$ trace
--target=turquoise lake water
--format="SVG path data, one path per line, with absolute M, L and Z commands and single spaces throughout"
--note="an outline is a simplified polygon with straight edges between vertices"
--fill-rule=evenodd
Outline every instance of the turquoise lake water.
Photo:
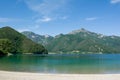
M 54 74 L 58 73 L 71 74 L 114 74 L 120 73 L 120 54 L 73 54 L 61 54 L 59 55 L 48 55 L 44 56 L 32 55 L 22 55 L 12 56 L 4 57 L 0 58 L 0 70 L 11 71 L 27 72 L 42 73 L 50 73 Z

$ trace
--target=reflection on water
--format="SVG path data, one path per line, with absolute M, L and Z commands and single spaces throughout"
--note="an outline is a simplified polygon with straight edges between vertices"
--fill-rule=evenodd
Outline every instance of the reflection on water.
M 0 58 L 0 70 L 15 71 L 29 72 L 52 73 L 69 73 L 87 74 L 85 73 L 89 74 L 104 73 L 120 73 L 120 55 L 116 54 L 107 54 L 103 55 L 93 54 L 89 54 L 85 55 L 81 54 L 66 54 L 68 55 L 63 54 L 61 55 L 48 55 L 44 56 L 32 55 L 23 55 L 11 56 Z

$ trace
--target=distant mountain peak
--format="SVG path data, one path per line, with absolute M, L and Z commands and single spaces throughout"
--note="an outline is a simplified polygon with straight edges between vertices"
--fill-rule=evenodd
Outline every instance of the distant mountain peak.
M 79 29 L 82 31 L 86 31 L 86 29 L 84 28 Z
M 24 31 L 21 33 L 33 33 L 34 35 L 34 32 L 30 31 Z
M 76 30 L 75 30 L 69 33 L 70 34 L 76 34 L 82 32 L 86 33 L 87 32 L 91 32 L 83 28 L 80 29 Z
M 9 26 L 6 26 L 4 27 L 1 28 L 9 28 L 13 29 Z
M 24 32 L 20 32 L 25 35 L 25 34 L 28 35 L 38 37 L 38 36 L 48 38 L 53 36 L 47 35 L 49 34 L 41 35 L 37 34 L 31 31 L 22 31 Z
M 15 30 L 9 26 L 4 26 L 6 27 L 2 27 L 1 29 L 4 29 Z
M 47 34 L 43 36 L 45 37 L 46 38 L 52 37 L 51 36 Z

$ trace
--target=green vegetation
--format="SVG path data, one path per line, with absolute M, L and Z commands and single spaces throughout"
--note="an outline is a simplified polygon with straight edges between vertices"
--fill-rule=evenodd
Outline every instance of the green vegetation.
M 22 53 L 32 53 L 43 54 L 47 54 L 48 53 L 46 49 L 41 45 L 36 43 L 29 39 L 25 36 L 13 29 L 9 27 L 2 27 L 4 28 L 0 28 L 0 51 L 2 52 L 15 54 Z
M 10 41 L 7 39 L 0 39 L 0 51 L 2 55 L 2 52 L 5 56 L 6 55 L 10 52 L 12 51 L 12 45 L 11 41 Z
M 39 42 L 42 44 L 47 48 L 49 52 L 66 53 L 120 53 L 120 37 L 116 36 L 107 36 L 100 34 L 99 34 L 92 32 L 86 30 L 82 28 L 83 29 L 73 31 L 67 34 L 61 34 L 54 37 L 53 38 L 49 37 L 45 38 L 47 44 L 44 44 L 43 42 Z M 28 31 L 26 35 L 26 33 L 22 33 L 25 35 L 29 38 L 33 40 L 35 42 L 40 43 L 35 39 L 38 39 L 38 34 L 36 38 L 35 32 L 34 34 L 34 38 L 32 38 L 33 35 L 30 35 Z M 44 38 L 41 39 L 44 41 Z M 29 35 L 29 36 L 27 35 L 28 33 Z

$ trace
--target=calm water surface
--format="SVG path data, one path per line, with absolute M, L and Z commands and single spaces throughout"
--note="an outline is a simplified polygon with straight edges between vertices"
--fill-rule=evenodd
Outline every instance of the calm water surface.
M 76 74 L 109 74 L 113 73 L 115 74 L 120 73 L 120 54 L 101 54 L 103 55 L 95 54 L 84 54 L 86 55 L 80 54 L 76 54 L 72 55 L 70 54 L 64 55 L 66 54 L 62 54 L 60 55 L 47 55 L 43 57 L 44 56 L 32 55 L 22 55 L 12 56 L 4 57 L 0 58 L 0 70 L 11 71 L 29 72 L 42 73 L 51 73 L 56 74 L 54 73 Z

